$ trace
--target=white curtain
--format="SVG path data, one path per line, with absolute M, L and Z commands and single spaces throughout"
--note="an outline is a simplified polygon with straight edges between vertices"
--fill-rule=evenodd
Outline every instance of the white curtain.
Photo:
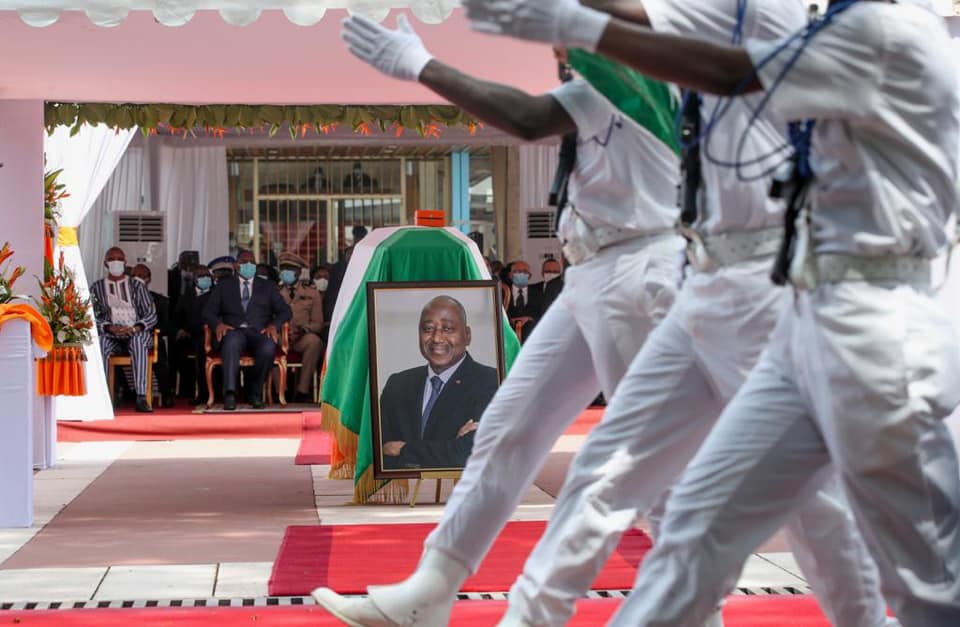
M 107 248 L 117 244 L 114 235 L 114 214 L 120 212 L 151 211 L 150 191 L 149 152 L 134 139 L 128 147 L 122 158 L 100 194 L 81 224 L 80 235 L 80 247 L 84 265 L 88 278 L 92 280 L 100 276 L 103 268 L 103 257 Z
M 70 127 L 61 126 L 45 139 L 45 151 L 48 170 L 64 169 L 58 181 L 64 183 L 69 196 L 62 201 L 60 229 L 78 228 L 119 162 L 136 130 L 115 130 L 104 125 L 90 126 L 84 125 L 76 136 L 70 137 Z M 85 367 L 87 394 L 81 397 L 57 397 L 55 415 L 57 419 L 80 420 L 113 419 L 113 410 L 107 387 L 98 338 L 95 332 L 93 342 L 85 348 L 87 360 Z M 88 283 L 79 247 L 75 245 L 68 245 L 61 248 L 64 253 L 66 265 L 75 271 L 77 286 L 82 294 L 88 295 Z
M 198 250 L 203 263 L 217 256 L 227 254 L 229 241 L 229 190 L 227 168 L 226 147 L 221 145 L 194 147 L 163 144 L 158 151 L 156 210 L 167 213 L 167 258 L 169 263 L 176 261 L 182 250 Z
M 559 147 L 555 145 L 523 145 L 518 148 L 519 158 L 520 203 L 521 209 L 548 208 L 549 191 L 556 171 L 559 154 Z

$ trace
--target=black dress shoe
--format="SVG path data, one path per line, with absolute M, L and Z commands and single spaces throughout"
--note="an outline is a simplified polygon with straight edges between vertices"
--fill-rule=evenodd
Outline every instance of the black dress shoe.
M 148 404 L 145 396 L 137 396 L 135 402 L 136 412 L 143 413 L 152 413 L 153 411 L 149 404 Z
M 161 402 L 161 407 L 166 408 L 173 408 L 175 405 L 175 398 L 171 395 L 163 395 Z
M 296 403 L 303 403 L 308 404 L 315 402 L 312 394 L 308 392 L 307 393 L 295 392 L 293 400 Z
M 266 406 L 260 395 L 252 395 L 250 399 L 250 404 L 253 410 L 260 410 L 265 408 Z
M 235 395 L 233 392 L 226 392 L 224 396 L 223 409 L 227 411 L 232 411 L 236 410 L 237 405 Z

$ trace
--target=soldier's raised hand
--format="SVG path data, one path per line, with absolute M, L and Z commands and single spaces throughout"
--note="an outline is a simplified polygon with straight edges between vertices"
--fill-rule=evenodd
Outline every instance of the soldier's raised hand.
M 409 23 L 405 15 L 401 14 L 397 20 L 398 28 L 393 31 L 362 15 L 353 15 L 342 22 L 341 37 L 352 54 L 384 73 L 397 79 L 416 81 L 423 69 L 433 57 L 425 48 L 420 38 Z

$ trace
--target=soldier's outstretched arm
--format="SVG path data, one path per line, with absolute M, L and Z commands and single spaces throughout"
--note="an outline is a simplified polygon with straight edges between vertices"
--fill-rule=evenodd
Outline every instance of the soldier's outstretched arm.
M 532 140 L 576 131 L 574 122 L 555 98 L 548 94 L 534 96 L 512 87 L 471 77 L 433 58 L 403 14 L 398 17 L 398 29 L 392 30 L 358 14 L 343 21 L 342 37 L 353 54 L 387 75 L 403 80 L 417 81 L 483 121 L 521 139 Z

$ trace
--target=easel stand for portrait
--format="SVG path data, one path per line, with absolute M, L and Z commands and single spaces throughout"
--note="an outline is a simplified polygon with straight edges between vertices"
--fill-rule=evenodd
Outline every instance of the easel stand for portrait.
M 440 500 L 442 483 L 442 479 L 449 479 L 453 481 L 454 487 L 462 475 L 462 471 L 458 470 L 454 471 L 422 472 L 420 476 L 417 480 L 413 490 L 410 503 L 410 507 L 415 507 L 418 495 L 422 482 L 429 479 L 436 479 L 435 503 L 439 504 Z

